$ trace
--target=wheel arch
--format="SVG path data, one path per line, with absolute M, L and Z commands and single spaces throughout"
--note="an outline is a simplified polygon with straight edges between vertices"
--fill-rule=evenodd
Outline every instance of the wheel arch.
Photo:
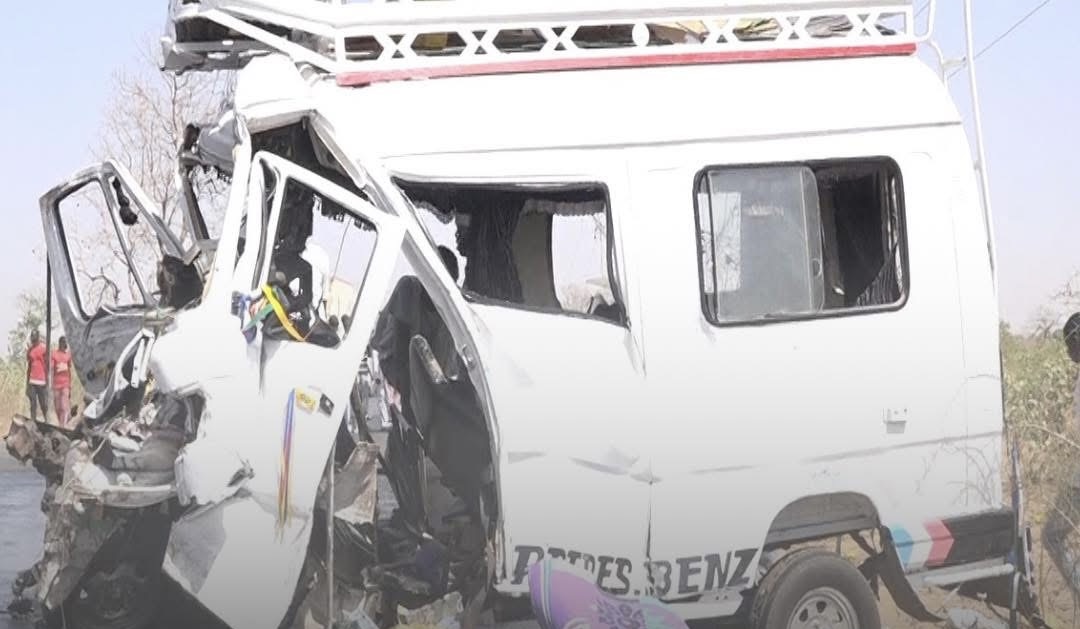
M 899 608 L 914 619 L 927 622 L 934 622 L 942 620 L 928 610 L 905 576 L 895 543 L 888 528 L 883 526 L 880 513 L 873 500 L 863 493 L 852 491 L 840 491 L 801 497 L 789 503 L 778 512 L 771 523 L 762 546 L 763 553 L 790 546 L 871 530 L 881 532 L 881 551 L 858 568 L 869 581 L 878 576 Z
M 763 544 L 763 549 L 768 550 L 788 545 L 814 541 L 855 532 L 881 528 L 879 513 L 873 501 L 865 495 L 857 492 L 835 492 L 801 497 L 791 502 L 781 509 L 771 522 Z

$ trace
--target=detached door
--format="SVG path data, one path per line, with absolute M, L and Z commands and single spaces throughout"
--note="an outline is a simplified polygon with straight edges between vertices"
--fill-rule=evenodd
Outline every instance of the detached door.
M 235 278 L 234 286 L 248 282 L 258 292 L 270 282 L 284 289 L 275 296 L 272 313 L 253 342 L 257 347 L 258 393 L 233 398 L 250 401 L 249 408 L 226 409 L 229 415 L 212 419 L 232 423 L 226 432 L 242 436 L 236 448 L 254 473 L 241 495 L 184 520 L 174 526 L 172 547 L 184 549 L 184 558 L 171 557 L 186 587 L 210 610 L 235 629 L 276 627 L 286 614 L 301 573 L 311 535 L 315 499 L 356 378 L 400 251 L 404 233 L 399 220 L 335 184 L 274 155 L 258 154 L 252 169 L 251 197 L 245 248 L 238 269 L 249 276 Z M 250 210 L 262 207 L 262 222 Z M 252 256 L 257 258 L 251 267 L 244 261 Z M 197 555 L 204 558 L 205 564 L 192 561 Z
M 148 211 L 156 206 L 138 186 L 128 171 L 119 163 L 107 162 L 84 170 L 43 196 L 40 202 L 48 255 L 59 314 L 71 348 L 75 369 L 88 395 L 98 395 L 105 389 L 116 358 L 142 327 L 145 313 L 158 306 L 162 297 L 157 278 L 160 263 L 167 256 L 180 260 L 183 256 L 179 240 L 160 217 Z

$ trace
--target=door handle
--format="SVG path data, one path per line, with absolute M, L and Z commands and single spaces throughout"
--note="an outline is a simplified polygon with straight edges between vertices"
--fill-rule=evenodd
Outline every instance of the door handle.
M 884 416 L 884 422 L 887 434 L 903 434 L 906 430 L 908 413 L 908 409 L 886 409 Z

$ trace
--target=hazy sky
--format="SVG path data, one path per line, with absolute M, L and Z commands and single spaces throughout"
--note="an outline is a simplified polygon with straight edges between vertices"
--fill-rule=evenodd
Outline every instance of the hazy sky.
M 115 71 L 137 65 L 139 47 L 158 34 L 165 21 L 167 0 L 119 0 L 103 3 L 66 1 L 58 3 L 23 3 L 0 42 L 0 58 L 4 58 L 4 88 L 0 106 L 4 123 L 0 175 L 5 223 L 0 230 L 0 332 L 8 330 L 15 320 L 14 298 L 25 289 L 44 286 L 44 270 L 38 197 L 47 189 L 92 161 L 90 150 L 99 137 L 99 121 L 110 96 L 111 76 Z M 1042 10 L 979 59 L 981 97 L 996 224 L 1003 317 L 1017 325 L 1025 324 L 1047 297 L 1080 266 L 1080 129 L 1080 50 L 1075 29 L 1080 22 L 1080 1 L 1053 0 Z M 981 49 L 1039 4 L 1039 0 L 976 0 L 976 47 Z M 939 0 L 938 40 L 951 57 L 962 54 L 960 0 Z M 953 79 L 952 90 L 963 113 L 969 112 L 964 74 Z

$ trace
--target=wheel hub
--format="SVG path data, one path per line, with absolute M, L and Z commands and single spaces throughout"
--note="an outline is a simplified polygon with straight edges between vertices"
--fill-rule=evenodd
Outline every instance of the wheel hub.
M 800 600 L 787 624 L 787 629 L 858 629 L 858 620 L 852 605 L 843 594 L 832 588 L 817 588 L 809 592 Z

